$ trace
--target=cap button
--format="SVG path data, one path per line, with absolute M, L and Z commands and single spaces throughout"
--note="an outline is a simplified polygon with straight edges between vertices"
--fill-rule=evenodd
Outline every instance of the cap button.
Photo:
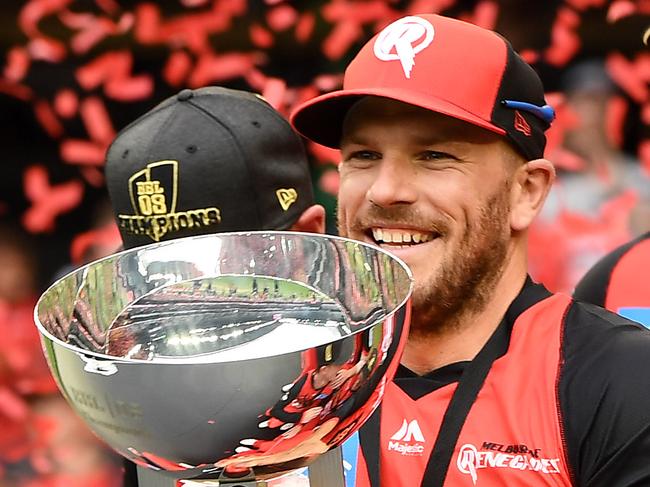
M 193 97 L 194 95 L 193 90 L 189 89 L 184 89 L 177 94 L 177 100 L 180 101 L 186 101 Z

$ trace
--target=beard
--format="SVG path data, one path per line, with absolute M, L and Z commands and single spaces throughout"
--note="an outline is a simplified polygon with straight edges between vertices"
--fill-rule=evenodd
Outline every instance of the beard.
M 503 273 L 508 252 L 508 243 L 510 238 L 508 189 L 506 185 L 486 201 L 479 210 L 479 217 L 474 223 L 467 225 L 455 252 L 443 258 L 437 272 L 425 281 L 416 286 L 413 296 L 413 317 L 411 325 L 413 335 L 420 336 L 443 333 L 452 329 L 458 329 L 466 317 L 482 312 L 494 294 L 495 285 Z
M 510 236 L 509 218 L 509 185 L 506 181 L 496 192 L 483 203 L 479 210 L 477 219 L 468 223 L 455 249 L 443 257 L 437 271 L 423 281 L 416 280 L 412 297 L 413 310 L 410 333 L 411 338 L 423 338 L 460 328 L 465 318 L 484 310 L 494 293 L 495 284 L 503 272 L 508 252 L 508 244 Z M 389 221 L 397 223 L 409 223 L 417 227 L 435 232 L 442 238 L 449 233 L 450 225 L 445 221 L 434 221 L 424 218 L 416 209 L 400 206 L 385 208 L 372 206 L 365 217 L 354 225 L 354 229 L 368 228 L 366 221 Z M 343 222 L 339 222 L 339 228 L 343 231 Z

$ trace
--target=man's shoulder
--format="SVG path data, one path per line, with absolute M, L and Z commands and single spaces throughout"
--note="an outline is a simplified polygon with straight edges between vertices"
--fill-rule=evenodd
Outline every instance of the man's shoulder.
M 627 359 L 622 354 L 645 354 L 646 361 L 650 350 L 650 330 L 635 322 L 601 307 L 589 303 L 573 301 L 567 310 L 564 320 L 563 345 L 565 358 L 569 359 L 574 355 L 580 356 L 598 353 L 600 357 L 618 361 Z

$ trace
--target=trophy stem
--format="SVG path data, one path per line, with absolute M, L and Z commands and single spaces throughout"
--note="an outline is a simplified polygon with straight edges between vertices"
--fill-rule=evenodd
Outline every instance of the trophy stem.
M 337 447 L 319 456 L 309 467 L 309 473 L 310 487 L 345 487 L 345 481 L 342 454 L 341 448 Z

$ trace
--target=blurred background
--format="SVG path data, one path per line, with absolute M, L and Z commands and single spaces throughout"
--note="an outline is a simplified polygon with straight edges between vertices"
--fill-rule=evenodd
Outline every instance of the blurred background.
M 299 102 L 340 86 L 343 68 L 368 38 L 398 16 L 437 11 L 501 32 L 539 72 L 558 117 L 548 135 L 547 156 L 557 167 L 559 178 L 531 236 L 531 274 L 554 291 L 570 292 L 579 278 L 604 253 L 650 228 L 650 51 L 646 44 L 650 19 L 650 0 L 553 0 L 328 0 L 316 1 L 248 0 L 168 0 L 159 2 L 107 0 L 6 0 L 0 4 L 0 113 L 2 154 L 0 185 L 0 486 L 120 486 L 120 463 L 83 427 L 59 396 L 42 356 L 31 314 L 36 299 L 48 284 L 74 267 L 114 251 L 120 244 L 104 186 L 103 154 L 117 131 L 153 106 L 183 88 L 219 85 L 258 92 L 285 115 Z M 328 230 L 335 234 L 333 211 L 338 183 L 337 152 L 308 143 L 317 197 L 329 211 Z

